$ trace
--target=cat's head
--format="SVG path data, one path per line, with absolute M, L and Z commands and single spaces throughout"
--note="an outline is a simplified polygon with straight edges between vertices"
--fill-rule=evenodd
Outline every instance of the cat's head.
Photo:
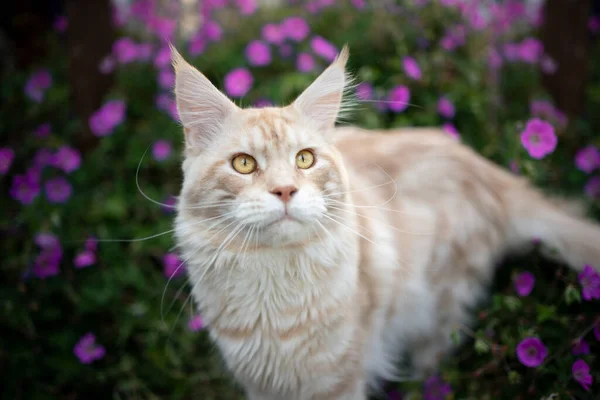
M 185 159 L 183 163 L 184 180 L 178 208 L 178 221 L 195 231 L 201 229 L 205 237 L 217 244 L 232 240 L 239 244 L 245 239 L 264 246 L 299 245 L 319 236 L 323 236 L 339 222 L 349 218 L 343 203 L 348 189 L 347 177 L 340 155 L 331 143 L 330 135 L 342 107 L 342 97 L 349 81 L 344 67 L 349 56 L 346 46 L 329 67 L 290 105 L 280 108 L 239 108 L 223 94 L 203 75 L 186 61 L 172 47 L 173 63 L 176 74 L 175 95 L 185 137 Z

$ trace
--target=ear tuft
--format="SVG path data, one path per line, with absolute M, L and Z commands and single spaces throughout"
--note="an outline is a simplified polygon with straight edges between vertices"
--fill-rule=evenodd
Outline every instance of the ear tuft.
M 172 64 L 176 75 L 174 91 L 176 98 L 178 112 L 184 129 L 187 148 L 202 148 L 208 145 L 220 132 L 223 121 L 238 110 L 237 106 L 222 93 L 201 73 L 184 59 L 175 48 L 170 44 Z
M 348 45 L 344 45 L 341 51 L 325 71 L 297 98 L 293 105 L 298 110 L 308 123 L 313 125 L 316 130 L 327 130 L 333 127 L 341 112 L 349 111 L 351 104 L 343 102 L 344 94 L 350 84 L 352 79 L 345 69 L 349 56 L 349 50 Z

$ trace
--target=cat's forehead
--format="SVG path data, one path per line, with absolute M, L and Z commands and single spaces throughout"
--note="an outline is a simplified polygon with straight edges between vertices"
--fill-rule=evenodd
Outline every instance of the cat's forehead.
M 239 132 L 239 145 L 250 150 L 263 153 L 281 150 L 283 151 L 295 148 L 301 145 L 309 139 L 307 133 L 298 122 L 298 117 L 293 111 L 288 108 L 262 108 L 260 109 L 246 109 L 241 112 L 240 119 L 241 128 Z

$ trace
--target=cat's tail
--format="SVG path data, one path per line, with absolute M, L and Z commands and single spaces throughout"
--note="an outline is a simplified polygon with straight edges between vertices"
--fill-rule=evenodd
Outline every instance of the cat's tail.
M 590 265 L 600 272 L 600 225 L 586 217 L 586 209 L 583 203 L 564 199 L 553 199 L 543 195 L 531 187 L 527 187 L 511 193 L 508 197 L 511 236 L 522 243 L 526 241 L 539 240 L 548 255 L 564 262 L 577 271 L 581 271 L 585 265 Z

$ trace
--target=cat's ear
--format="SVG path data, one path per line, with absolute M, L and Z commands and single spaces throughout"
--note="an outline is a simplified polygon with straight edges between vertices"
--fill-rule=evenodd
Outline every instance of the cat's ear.
M 179 117 L 184 127 L 186 147 L 195 148 L 206 146 L 214 136 L 219 133 L 221 124 L 227 117 L 240 109 L 221 92 L 201 73 L 187 62 L 183 58 L 171 44 L 170 46 L 172 63 L 176 76 L 174 89 Z
M 333 127 L 343 107 L 342 101 L 345 89 L 349 83 L 350 78 L 345 69 L 347 61 L 349 57 L 349 50 L 347 45 L 345 45 L 334 61 L 295 101 L 292 106 L 296 108 L 306 120 L 315 125 L 315 129 L 328 129 Z

